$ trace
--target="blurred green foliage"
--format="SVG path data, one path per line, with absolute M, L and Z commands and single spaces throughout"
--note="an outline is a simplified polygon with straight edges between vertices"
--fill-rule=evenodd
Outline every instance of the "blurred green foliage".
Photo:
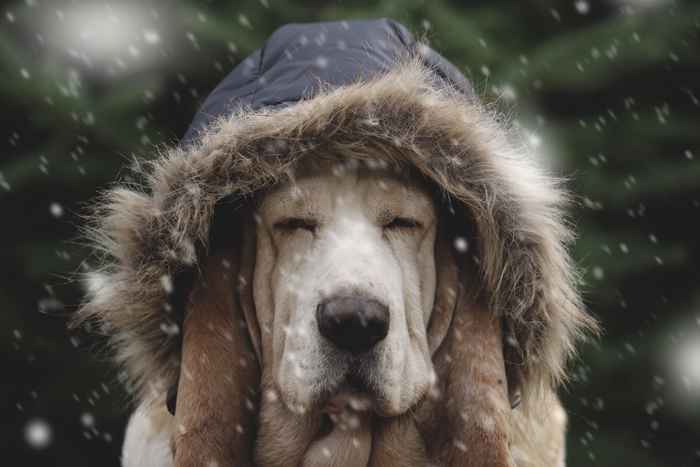
M 107 365 L 94 338 L 80 331 L 67 331 L 66 318 L 80 300 L 80 290 L 71 278 L 89 253 L 74 241 L 84 206 L 115 179 L 132 155 L 149 158 L 157 145 L 175 143 L 204 97 L 243 57 L 259 46 L 274 29 L 285 23 L 389 16 L 404 23 L 461 68 L 484 97 L 511 115 L 529 143 L 545 155 L 556 171 L 568 177 L 577 201 L 571 216 L 579 231 L 575 254 L 582 269 L 588 307 L 602 321 L 604 336 L 588 345 L 572 368 L 572 381 L 562 393 L 570 414 L 569 465 L 691 466 L 700 463 L 700 241 L 700 6 L 697 2 L 634 0 L 589 1 L 523 0 L 519 1 L 387 0 L 366 3 L 276 0 L 148 2 L 111 2 L 26 0 L 6 3 L 0 10 L 0 95 L 1 108 L 0 211 L 3 215 L 0 296 L 3 370 L 0 379 L 1 434 L 4 454 L 22 459 L 21 465 L 117 465 L 126 411 L 118 373 Z M 115 31 L 128 32 L 112 49 L 94 49 L 88 54 L 60 41 L 86 23 L 70 23 L 71 10 L 98 4 L 97 17 L 119 16 L 124 4 L 131 8 Z M 42 449 L 27 442 L 27 429 L 40 419 L 51 426 L 52 441 Z M 140 25 L 130 31 L 127 21 Z

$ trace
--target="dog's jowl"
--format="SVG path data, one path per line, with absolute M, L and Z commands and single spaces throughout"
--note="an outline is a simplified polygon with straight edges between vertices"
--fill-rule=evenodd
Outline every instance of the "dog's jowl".
M 181 143 L 162 152 L 139 176 L 145 186 L 130 184 L 112 189 L 97 206 L 90 231 L 102 261 L 88 277 L 88 297 L 77 319 L 94 321 L 110 334 L 116 362 L 123 367 L 138 406 L 128 424 L 123 455 L 124 466 L 425 466 L 544 467 L 564 465 L 566 416 L 555 393 L 579 338 L 596 326 L 582 308 L 567 247 L 572 235 L 563 214 L 567 196 L 522 145 L 514 144 L 502 119 L 480 104 L 465 76 L 430 47 L 416 41 L 403 26 L 388 19 L 289 25 L 276 30 L 263 47 L 234 69 L 204 103 Z

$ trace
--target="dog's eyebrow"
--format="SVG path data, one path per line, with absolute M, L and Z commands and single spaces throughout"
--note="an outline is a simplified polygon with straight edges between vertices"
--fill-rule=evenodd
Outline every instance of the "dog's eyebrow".
M 392 209 L 386 208 L 382 208 L 376 217 L 379 224 L 384 224 L 392 220 L 396 215 Z
M 279 190 L 272 191 L 262 199 L 258 209 L 267 211 L 274 216 L 283 213 L 287 215 L 294 213 L 298 214 L 298 217 L 313 217 L 317 210 L 315 201 L 311 195 L 310 197 L 308 191 L 297 186 L 290 186 Z
M 393 179 L 399 183 L 398 190 L 391 189 L 383 190 L 387 196 L 383 196 L 378 198 L 376 203 L 381 210 L 380 215 L 387 215 L 382 211 L 389 211 L 395 215 L 399 214 L 414 215 L 418 217 L 423 217 L 426 213 L 424 206 L 424 200 L 430 203 L 434 203 L 434 198 L 431 192 L 427 191 L 418 183 L 400 179 Z

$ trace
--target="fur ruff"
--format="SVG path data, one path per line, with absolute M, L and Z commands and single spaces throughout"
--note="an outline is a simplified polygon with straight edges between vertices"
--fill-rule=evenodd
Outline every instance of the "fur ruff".
M 191 146 L 166 148 L 152 161 L 137 164 L 142 183 L 128 182 L 107 191 L 94 209 L 85 232 L 98 255 L 99 266 L 86 277 L 88 297 L 76 316 L 76 322 L 92 322 L 108 335 L 117 363 L 125 368 L 128 386 L 139 400 L 156 400 L 175 382 L 179 369 L 179 332 L 169 305 L 177 275 L 194 269 L 206 253 L 214 207 L 226 197 L 244 197 L 290 179 L 294 167 L 303 158 L 323 156 L 407 164 L 436 184 L 452 200 L 463 204 L 476 226 L 475 250 L 481 268 L 483 292 L 492 312 L 503 318 L 512 335 L 508 340 L 522 358 L 524 400 L 564 380 L 566 359 L 574 353 L 575 342 L 596 324 L 583 310 L 576 284 L 576 272 L 566 248 L 573 236 L 562 215 L 568 198 L 557 180 L 545 174 L 523 145 L 515 144 L 496 115 L 452 88 L 437 84 L 430 70 L 413 58 L 398 64 L 390 73 L 346 86 L 324 90 L 315 96 L 281 109 L 243 110 L 218 120 Z

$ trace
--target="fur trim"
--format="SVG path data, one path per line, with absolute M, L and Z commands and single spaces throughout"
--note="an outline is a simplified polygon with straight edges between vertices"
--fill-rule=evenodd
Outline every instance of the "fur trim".
M 393 71 L 374 79 L 323 91 L 313 97 L 281 109 L 243 110 L 214 122 L 193 146 L 168 148 L 156 160 L 143 164 L 143 185 L 125 185 L 108 191 L 95 209 L 88 232 L 95 249 L 102 253 L 98 273 L 90 280 L 91 291 L 76 320 L 96 322 L 109 334 L 117 362 L 125 367 L 128 380 L 140 399 L 151 399 L 175 382 L 179 358 L 177 329 L 167 305 L 178 273 L 194 268 L 198 261 L 198 252 L 205 251 L 216 203 L 229 195 L 245 196 L 289 179 L 293 166 L 304 157 L 333 154 L 339 157 L 410 164 L 453 198 L 463 204 L 476 223 L 478 256 L 486 297 L 494 313 L 504 317 L 523 360 L 525 394 L 559 383 L 564 376 L 566 358 L 574 353 L 574 344 L 585 330 L 595 328 L 595 323 L 584 311 L 575 285 L 576 275 L 565 245 L 573 239 L 561 213 L 567 199 L 556 180 L 542 173 L 524 147 L 515 146 L 495 116 L 457 91 L 436 83 L 431 71 L 414 59 L 398 64 Z

